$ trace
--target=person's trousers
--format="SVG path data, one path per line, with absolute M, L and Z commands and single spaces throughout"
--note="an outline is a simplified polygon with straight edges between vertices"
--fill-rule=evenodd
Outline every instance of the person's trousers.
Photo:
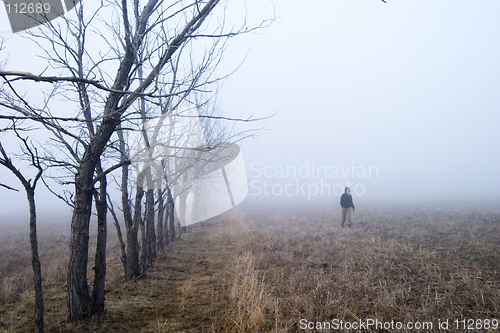
M 347 226 L 350 227 L 352 226 L 351 217 L 352 207 L 348 207 L 350 208 L 342 208 L 342 220 L 341 224 L 342 228 L 347 222 Z

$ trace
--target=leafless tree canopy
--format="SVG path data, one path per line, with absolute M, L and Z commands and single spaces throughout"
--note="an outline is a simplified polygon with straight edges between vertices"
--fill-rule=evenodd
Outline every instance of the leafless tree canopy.
M 121 202 L 127 237 L 122 242 L 125 275 L 130 278 L 144 274 L 156 251 L 156 239 L 170 239 L 175 231 L 173 208 L 174 194 L 167 184 L 160 188 L 144 190 L 140 174 L 136 180 L 129 176 L 130 152 L 128 138 L 132 130 L 139 129 L 148 121 L 186 107 L 194 107 L 200 112 L 207 139 L 227 140 L 231 138 L 228 127 L 217 125 L 221 121 L 235 120 L 252 121 L 252 117 L 241 119 L 214 114 L 215 96 L 222 82 L 230 73 L 215 73 L 230 38 L 266 27 L 273 20 L 262 20 L 252 25 L 244 15 L 234 22 L 228 20 L 229 1 L 211 0 L 204 1 L 117 0 L 92 3 L 81 1 L 75 4 L 75 9 L 60 20 L 47 23 L 43 28 L 29 31 L 29 36 L 38 56 L 47 62 L 47 68 L 41 73 L 31 73 L 23 68 L 7 69 L 0 72 L 3 83 L 0 89 L 0 121 L 24 121 L 48 135 L 48 144 L 39 145 L 39 163 L 47 169 L 45 180 L 51 178 L 65 187 L 65 191 L 50 187 L 54 194 L 74 208 L 71 224 L 72 233 L 67 283 L 68 313 L 69 320 L 77 320 L 103 311 L 106 249 L 106 218 L 109 206 L 120 234 L 118 218 L 107 189 L 109 178 L 120 186 L 122 194 Z M 98 217 L 98 229 L 94 283 L 91 291 L 87 277 L 89 228 L 93 203 Z M 150 250 L 143 252 L 141 268 L 138 251 L 139 243 Z M 151 181 L 152 171 L 147 169 L 143 176 L 146 182 Z M 146 211 L 142 213 L 143 191 L 146 195 Z M 158 213 L 158 228 L 154 227 L 154 213 Z M 142 228 L 142 242 L 137 237 L 138 228 Z M 114 175 L 114 170 L 121 170 L 121 176 Z

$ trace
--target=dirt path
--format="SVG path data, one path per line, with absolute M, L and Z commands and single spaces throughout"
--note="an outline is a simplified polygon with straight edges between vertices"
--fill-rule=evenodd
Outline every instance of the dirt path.
M 110 322 L 114 329 L 123 328 L 130 332 L 169 332 L 208 331 L 212 323 L 216 322 L 225 305 L 224 300 L 227 296 L 228 284 L 231 279 L 231 267 L 236 251 L 236 242 L 230 235 L 227 229 L 231 227 L 231 221 L 223 220 L 194 226 L 191 233 L 184 234 L 180 240 L 172 244 L 163 256 L 158 259 L 154 268 L 149 271 L 147 278 L 139 280 L 135 282 L 119 283 L 109 286 L 107 302 Z
M 102 327 L 118 331 L 137 332 L 207 332 L 216 330 L 215 324 L 220 321 L 227 303 L 230 284 L 233 278 L 231 269 L 236 259 L 238 248 L 237 232 L 233 229 L 239 228 L 228 216 L 193 226 L 191 233 L 182 234 L 181 239 L 171 244 L 163 255 L 157 260 L 154 268 L 149 271 L 147 277 L 134 282 L 116 282 L 108 286 L 107 302 L 108 318 L 102 323 Z

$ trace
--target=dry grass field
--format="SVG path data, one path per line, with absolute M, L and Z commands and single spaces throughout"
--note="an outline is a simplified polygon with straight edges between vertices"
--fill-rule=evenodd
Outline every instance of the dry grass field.
M 305 208 L 276 206 L 257 209 L 245 206 L 208 221 L 193 226 L 192 231 L 167 247 L 147 276 L 135 281 L 124 281 L 114 227 L 109 227 L 107 299 L 105 316 L 74 325 L 66 322 L 65 280 L 68 248 L 68 228 L 55 225 L 40 226 L 40 248 L 44 278 L 46 332 L 326 332 L 355 330 L 327 328 L 325 323 L 350 324 L 379 320 L 379 326 L 362 327 L 358 332 L 500 332 L 494 325 L 500 317 L 500 209 L 497 205 L 453 203 L 391 206 L 380 205 L 360 206 L 353 215 L 353 228 L 340 228 L 340 210 L 325 206 Z M 32 332 L 33 301 L 27 227 L 0 227 L 0 332 Z M 392 321 L 393 325 L 433 323 L 420 331 L 383 327 Z M 437 328 L 440 322 L 449 324 L 448 330 Z

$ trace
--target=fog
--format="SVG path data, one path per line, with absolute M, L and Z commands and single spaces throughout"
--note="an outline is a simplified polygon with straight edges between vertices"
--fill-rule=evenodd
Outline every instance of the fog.
M 249 188 L 248 200 L 252 202 L 287 201 L 315 202 L 329 200 L 337 205 L 339 196 L 345 186 L 350 186 L 356 201 L 365 202 L 378 200 L 393 201 L 443 200 L 500 201 L 500 130 L 500 20 L 500 1 L 439 1 L 405 0 L 321 1 L 311 2 L 274 0 L 276 20 L 270 27 L 257 33 L 232 39 L 221 67 L 221 73 L 230 71 L 245 58 L 244 63 L 225 83 L 218 97 L 220 111 L 227 116 L 273 117 L 259 122 L 240 125 L 242 129 L 262 128 L 258 136 L 239 142 L 246 165 Z M 25 194 L 0 189 L 0 221 L 26 207 Z M 38 197 L 39 209 L 47 214 L 55 212 L 66 213 L 70 210 L 41 188 Z M 11 35 L 7 44 L 9 64 L 18 67 L 13 69 L 37 72 L 17 62 L 16 58 L 25 51 L 17 36 Z M 268 0 L 247 2 L 250 18 L 273 15 L 273 5 Z M 3 167 L 0 172 L 2 182 L 21 188 Z
M 315 191 L 314 184 L 321 186 L 321 178 L 332 186 L 339 184 L 359 184 L 358 191 L 366 199 L 500 201 L 500 130 L 500 94 L 499 36 L 500 24 L 496 17 L 500 12 L 500 3 L 493 1 L 466 2 L 402 1 L 323 1 L 307 6 L 297 1 L 275 1 L 279 22 L 251 41 L 252 51 L 244 65 L 226 85 L 224 91 L 231 99 L 220 98 L 227 109 L 245 109 L 257 115 L 278 113 L 268 124 L 271 130 L 263 132 L 257 140 L 243 143 L 250 181 L 267 167 L 268 184 L 305 184 Z M 313 165 L 339 169 L 339 177 L 306 177 L 305 169 Z M 303 176 L 280 177 L 279 168 L 303 167 Z M 365 176 L 357 171 L 375 166 L 379 173 Z M 329 198 L 320 194 L 307 198 L 307 192 L 303 199 L 310 201 Z M 288 195 L 297 189 L 297 185 L 289 185 Z M 264 192 L 263 180 L 254 182 Z M 249 186 L 250 195 L 260 191 Z M 275 194 L 285 187 L 276 185 Z M 350 167 L 357 172 L 344 172 Z

